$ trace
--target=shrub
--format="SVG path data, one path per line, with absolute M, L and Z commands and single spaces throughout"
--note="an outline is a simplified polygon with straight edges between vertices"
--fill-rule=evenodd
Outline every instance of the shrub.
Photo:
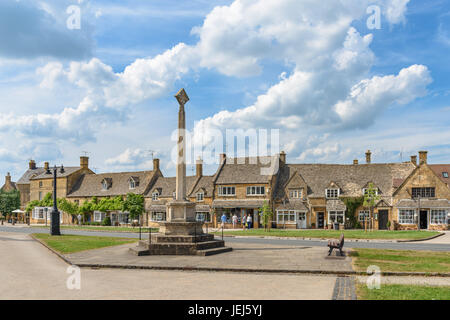
M 105 226 L 111 226 L 111 221 L 110 217 L 106 217 L 102 222 L 102 225 Z

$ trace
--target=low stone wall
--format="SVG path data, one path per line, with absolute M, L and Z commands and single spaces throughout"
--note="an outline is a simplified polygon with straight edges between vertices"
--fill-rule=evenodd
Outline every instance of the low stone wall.
M 430 224 L 428 228 L 429 230 L 444 231 L 449 229 L 449 225 L 445 224 L 436 225 Z

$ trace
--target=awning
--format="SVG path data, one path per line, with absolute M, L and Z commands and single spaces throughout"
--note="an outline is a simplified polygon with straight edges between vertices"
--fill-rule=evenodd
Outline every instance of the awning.
M 213 208 L 261 208 L 264 204 L 264 200 L 214 200 L 213 203 Z
M 346 211 L 347 208 L 343 201 L 339 200 L 327 200 L 326 205 L 327 212 L 328 211 Z
M 211 207 L 208 205 L 196 205 L 195 209 L 197 213 L 198 212 L 210 212 Z
M 26 212 L 19 209 L 15 209 L 17 210 L 12 211 L 12 213 L 24 213 Z
M 416 209 L 420 207 L 420 208 L 427 209 L 449 209 L 450 207 L 450 201 L 449 201 L 445 199 L 423 199 L 417 200 L 407 199 L 403 199 L 398 202 L 396 206 L 397 208 L 406 209 Z
M 149 209 L 149 211 L 154 212 L 166 212 L 166 205 L 151 205 Z

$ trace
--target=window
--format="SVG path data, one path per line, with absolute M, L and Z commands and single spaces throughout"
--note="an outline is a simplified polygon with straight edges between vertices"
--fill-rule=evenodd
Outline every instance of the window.
M 247 195 L 264 195 L 265 193 L 265 187 L 263 186 L 250 186 L 252 187 L 247 187 Z
M 447 211 L 443 209 L 438 209 L 436 210 L 431 210 L 430 221 L 431 224 L 447 224 Z
M 44 212 L 44 208 L 35 207 L 32 212 L 32 215 L 33 219 L 45 219 Z
M 39 192 L 39 200 L 42 200 L 42 192 Z
M 158 192 L 154 192 L 153 194 L 152 192 L 152 200 L 154 201 L 158 201 L 159 197 L 159 193 Z
M 329 223 L 334 223 L 336 222 L 342 224 L 344 223 L 344 211 L 330 211 L 329 214 Z
M 366 195 L 368 192 L 368 188 L 363 188 L 363 195 Z M 375 189 L 374 192 L 375 190 L 375 195 L 378 195 L 378 189 L 377 188 L 373 188 Z
M 210 213 L 208 212 L 196 212 L 196 221 L 203 222 L 211 222 L 210 217 Z
M 219 195 L 224 196 L 234 196 L 235 194 L 235 187 L 230 187 L 226 186 L 228 187 L 219 187 Z
M 39 188 L 42 188 L 43 186 L 43 182 L 41 181 L 39 181 Z
M 443 172 L 442 174 L 444 178 L 448 178 L 449 176 L 448 177 L 448 172 Z
M 433 187 L 423 187 L 419 188 L 412 188 L 412 197 L 415 198 L 421 197 L 422 198 L 434 198 L 435 196 L 435 188 Z
M 104 179 L 102 182 L 102 188 L 103 190 L 107 190 L 108 189 L 108 185 L 106 180 Z
M 106 215 L 106 213 L 98 211 L 94 211 L 94 222 L 101 222 L 105 219 Z
M 415 210 L 409 209 L 403 209 L 399 210 L 399 223 L 402 224 L 414 224 L 414 220 Z
M 136 187 L 135 181 L 132 179 L 130 179 L 129 184 L 129 188 L 131 189 L 135 189 Z
M 166 213 L 164 212 L 152 212 L 151 215 L 151 221 L 165 221 L 166 219 Z
M 339 189 L 335 188 L 333 189 L 326 189 L 326 198 L 338 198 L 339 196 Z
M 197 201 L 202 202 L 200 201 L 204 201 L 204 194 L 203 192 L 199 192 L 198 194 L 197 192 Z
M 280 224 L 296 224 L 296 211 L 292 210 L 278 210 L 277 213 L 277 223 Z
M 175 193 L 174 191 L 172 195 L 174 201 L 176 198 L 176 192 Z
M 79 205 L 80 201 L 79 203 L 79 200 L 76 200 L 74 201 L 76 205 Z
M 369 211 L 367 210 L 363 210 L 359 211 L 358 217 L 358 221 L 362 222 L 364 221 L 368 221 L 369 217 Z
M 302 197 L 302 193 L 301 190 L 290 190 L 289 193 L 289 197 L 295 199 L 301 198 Z

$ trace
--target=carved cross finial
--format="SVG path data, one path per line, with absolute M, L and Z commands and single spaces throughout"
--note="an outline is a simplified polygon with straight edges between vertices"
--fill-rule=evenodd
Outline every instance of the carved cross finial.
M 178 91 L 178 92 L 175 96 L 180 105 L 184 105 L 183 106 L 189 101 L 189 98 L 186 93 L 183 87 L 182 89 Z

